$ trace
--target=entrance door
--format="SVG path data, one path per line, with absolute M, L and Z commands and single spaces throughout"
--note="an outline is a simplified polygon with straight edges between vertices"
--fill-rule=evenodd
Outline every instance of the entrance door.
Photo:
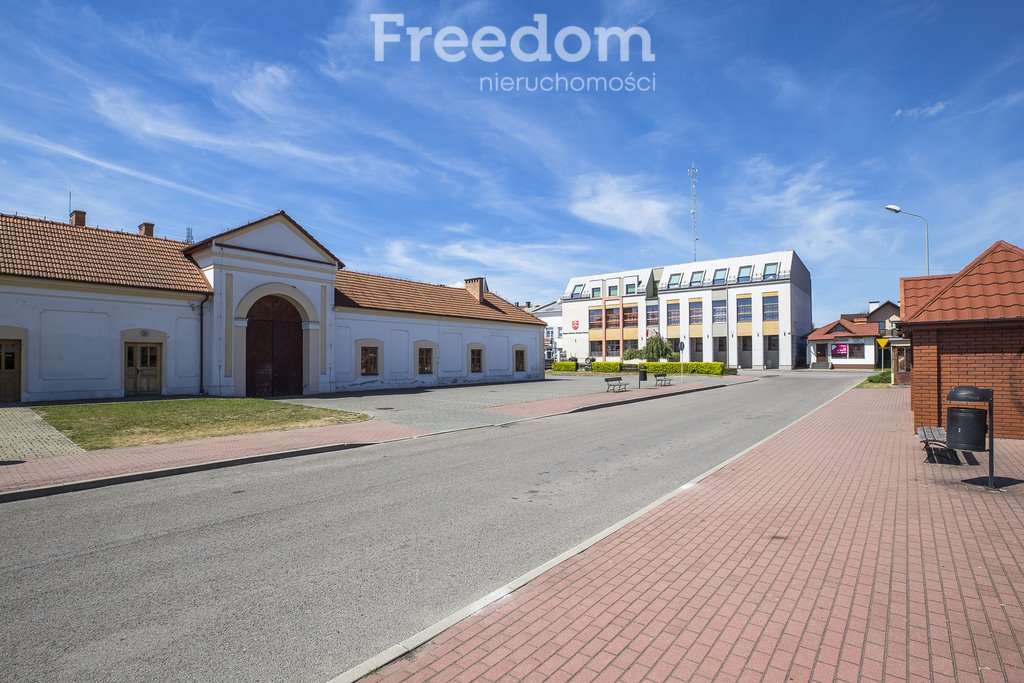
M 820 343 L 815 345 L 815 350 L 816 362 L 823 363 L 828 362 L 828 358 L 827 354 L 828 344 L 826 343 Z
M 0 340 L 0 402 L 17 402 L 21 400 L 21 340 Z
M 159 395 L 161 390 L 161 367 L 162 345 L 157 343 L 125 343 L 125 396 Z
M 253 304 L 249 312 L 246 330 L 246 395 L 258 397 L 297 395 L 302 394 L 302 367 L 303 363 L 301 318 L 297 309 L 287 299 L 271 295 L 262 298 Z

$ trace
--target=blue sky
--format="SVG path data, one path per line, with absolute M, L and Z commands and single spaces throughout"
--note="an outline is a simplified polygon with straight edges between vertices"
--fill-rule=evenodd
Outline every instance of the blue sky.
M 491 288 L 512 301 L 546 302 L 558 297 L 570 276 L 691 260 L 689 165 L 698 165 L 699 259 L 794 248 L 812 271 L 816 324 L 865 308 L 868 299 L 898 299 L 898 277 L 924 274 L 923 223 L 882 210 L 890 202 L 929 218 L 932 273 L 955 272 L 998 238 L 1024 245 L 1024 4 L 1016 1 L 964 3 L 904 0 L 860 2 L 648 1 L 549 3 L 489 2 L 201 2 L 70 4 L 2 2 L 5 35 L 0 50 L 0 211 L 67 218 L 69 170 L 76 208 L 88 211 L 89 224 L 130 229 L 144 221 L 156 222 L 158 234 L 182 239 L 191 226 L 197 239 L 284 208 L 353 269 L 448 284 L 486 274 Z M 384 61 L 374 61 L 372 13 L 403 13 L 406 26 L 475 30 L 493 24 L 509 35 L 542 12 L 549 18 L 549 47 L 561 27 L 639 26 L 649 30 L 655 61 L 642 62 L 637 44 L 628 62 L 598 60 L 596 49 L 581 62 L 520 63 L 509 54 L 494 64 L 469 56 L 458 64 L 439 60 L 427 39 L 420 62 L 409 59 L 409 41 L 385 46 Z M 654 76 L 654 92 L 481 92 L 480 77 Z

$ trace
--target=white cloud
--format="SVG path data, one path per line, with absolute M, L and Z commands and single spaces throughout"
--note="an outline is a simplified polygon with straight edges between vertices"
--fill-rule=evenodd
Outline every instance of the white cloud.
M 941 101 L 915 108 L 909 109 L 897 109 L 893 114 L 893 118 L 905 118 L 913 120 L 920 118 L 931 118 L 937 115 L 947 108 L 950 103 L 947 99 L 947 101 Z
M 669 237 L 678 221 L 677 217 L 681 208 L 680 198 L 663 194 L 652 188 L 650 180 L 641 176 L 618 176 L 607 174 L 586 174 L 575 179 L 569 209 L 572 214 L 589 222 L 647 237 Z

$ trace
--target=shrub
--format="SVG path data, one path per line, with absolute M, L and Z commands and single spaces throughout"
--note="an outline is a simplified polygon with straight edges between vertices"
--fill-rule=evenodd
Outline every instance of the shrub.
M 661 374 L 680 374 L 682 371 L 682 363 L 678 362 L 648 362 L 645 365 L 648 372 L 654 374 L 654 373 Z
M 623 355 L 623 360 L 640 360 L 645 359 L 641 349 L 637 349 L 629 348 L 631 349 L 626 349 Z
M 870 376 L 866 380 L 867 382 L 875 384 L 891 384 L 891 370 L 886 369 Z
M 738 369 L 734 367 L 730 367 L 726 366 L 727 367 L 723 367 L 722 375 L 738 375 Z
M 598 362 L 596 361 L 591 364 L 592 371 L 596 372 L 613 373 L 622 372 L 622 362 Z
M 725 368 L 724 363 L 720 362 L 686 362 L 681 364 L 683 373 L 694 374 L 720 375 L 727 374 L 736 374 L 735 369 L 730 373 L 724 372 Z
M 572 372 L 577 371 L 578 367 L 577 362 L 563 361 L 558 362 L 554 362 L 552 365 L 552 371 L 568 371 Z

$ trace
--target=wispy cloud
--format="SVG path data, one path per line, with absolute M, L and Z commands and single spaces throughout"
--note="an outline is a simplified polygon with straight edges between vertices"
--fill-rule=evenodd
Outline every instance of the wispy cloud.
M 642 236 L 670 238 L 681 207 L 679 199 L 652 189 L 652 179 L 639 176 L 620 176 L 598 173 L 577 177 L 573 185 L 569 210 L 573 215 L 592 223 Z
M 943 101 L 939 101 L 919 107 L 908 109 L 899 108 L 892 114 L 893 118 L 903 118 L 913 120 L 921 118 L 931 118 L 936 116 L 949 107 L 950 101 L 947 100 Z

